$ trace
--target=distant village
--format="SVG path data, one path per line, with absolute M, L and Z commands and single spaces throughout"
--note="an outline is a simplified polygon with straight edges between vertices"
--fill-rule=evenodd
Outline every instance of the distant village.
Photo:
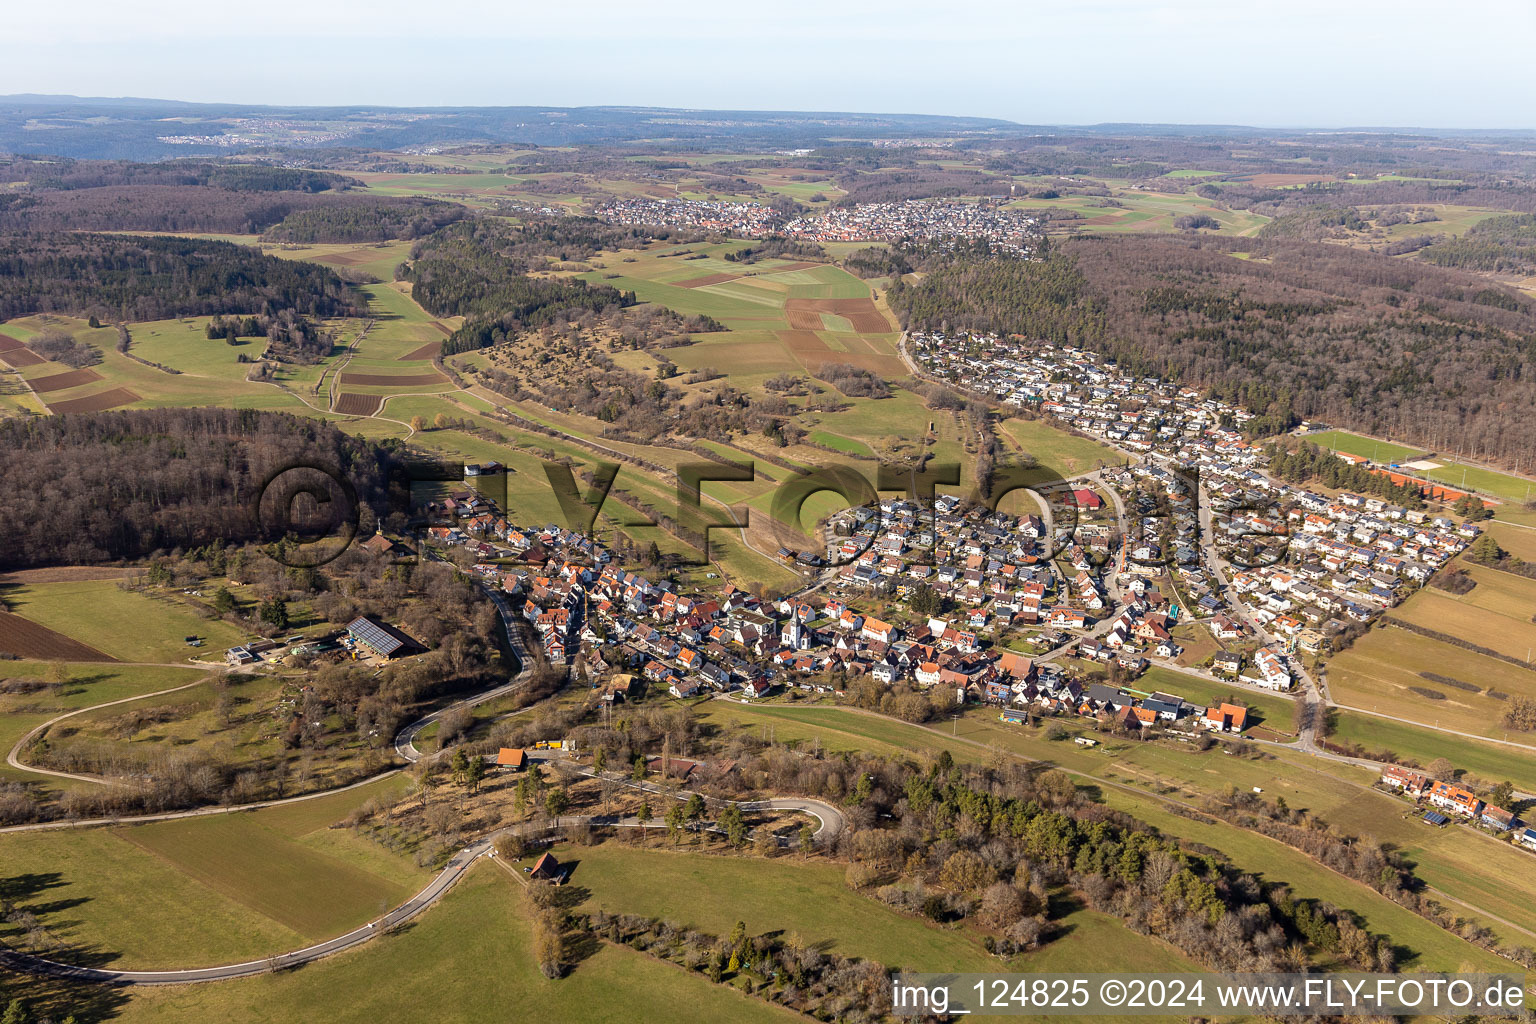
M 1027 257 L 1037 250 L 1042 234 L 1036 218 L 988 201 L 966 203 L 937 200 L 918 200 L 858 204 L 847 207 L 834 207 L 822 213 L 788 219 L 770 207 L 758 203 L 703 200 L 623 198 L 604 203 L 594 211 L 599 218 L 614 223 L 693 229 L 756 239 L 774 234 L 807 242 L 896 241 L 908 240 L 928 243 L 985 242 L 998 252 Z

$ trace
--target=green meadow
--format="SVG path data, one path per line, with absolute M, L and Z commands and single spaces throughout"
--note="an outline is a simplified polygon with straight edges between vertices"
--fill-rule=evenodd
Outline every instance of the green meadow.
M 237 628 L 219 619 L 205 618 L 198 609 L 182 600 L 180 593 L 149 588 L 139 592 L 120 588 L 115 580 L 0 585 L 11 611 L 90 646 L 118 660 L 130 662 L 185 662 L 192 656 L 222 660 L 222 651 L 246 638 Z M 203 648 L 187 648 L 183 638 L 192 634 L 205 638 Z

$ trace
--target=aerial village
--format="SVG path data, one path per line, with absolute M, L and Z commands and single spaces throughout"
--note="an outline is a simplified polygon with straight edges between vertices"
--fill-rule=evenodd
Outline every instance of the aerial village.
M 1022 211 L 1007 208 L 994 201 L 966 202 L 930 200 L 866 203 L 831 208 L 824 212 L 787 219 L 773 208 L 758 203 L 705 200 L 623 198 L 604 203 L 594 211 L 599 218 L 614 223 L 694 229 L 740 237 L 761 238 L 772 234 L 806 242 L 910 241 L 926 243 L 986 242 L 997 252 L 1029 257 L 1036 249 L 1042 234 L 1036 219 Z
M 937 376 L 961 364 L 968 379 L 1006 404 L 1032 407 L 1067 427 L 1102 439 L 1128 456 L 1044 494 L 1038 512 L 1003 512 L 950 494 L 929 504 L 898 497 L 837 513 L 824 525 L 825 556 L 780 550 L 784 560 L 824 566 L 813 594 L 773 601 L 736 589 L 688 595 L 666 580 L 622 571 L 600 545 L 561 527 L 517 527 L 473 490 L 448 499 L 437 511 L 453 522 L 429 528 L 429 541 L 471 546 L 486 584 L 520 596 L 549 662 L 566 663 L 581 649 L 587 665 L 635 675 L 681 699 L 712 690 L 754 699 L 777 689 L 836 690 L 839 681 L 866 676 L 882 684 L 945 690 L 957 701 L 988 702 L 1015 713 L 1111 718 L 1115 728 L 1190 727 L 1242 732 L 1242 708 L 1196 706 L 1173 694 L 1146 693 L 1091 678 L 1130 683 L 1154 663 L 1260 689 L 1287 691 L 1295 684 L 1297 659 L 1327 650 L 1330 635 L 1392 607 L 1464 547 L 1477 528 L 1353 495 L 1326 496 L 1275 481 L 1263 473 L 1264 452 L 1233 429 L 1247 413 L 1166 381 L 1127 378 L 1086 352 L 1037 344 L 1027 350 L 988 339 L 952 340 L 916 333 L 911 349 Z M 1211 576 L 1222 533 L 1257 526 L 1286 543 L 1278 559 L 1252 568 L 1227 568 L 1229 590 Z M 1185 650 L 1172 631 L 1182 622 L 1202 622 L 1222 647 L 1198 666 L 1178 661 Z M 1241 511 L 1200 523 L 1201 496 L 1190 493 L 1190 470 L 1198 468 L 1206 503 L 1235 502 Z M 1255 492 L 1273 501 L 1253 512 Z
M 1466 546 L 1477 527 L 1353 494 L 1322 495 L 1266 476 L 1264 451 L 1236 430 L 1248 413 L 1167 381 L 1125 376 L 1090 353 L 1066 347 L 912 334 L 909 349 L 936 377 L 961 368 L 971 387 L 1109 444 L 1126 458 L 1039 488 L 1034 510 L 1012 511 L 945 493 L 926 503 L 900 496 L 842 510 L 825 521 L 817 552 L 780 550 L 779 557 L 810 573 L 801 591 L 780 599 L 727 586 L 689 594 L 659 570 L 648 576 L 621 569 L 603 544 L 561 526 L 518 526 L 477 490 L 467 487 L 429 508 L 428 544 L 466 547 L 482 584 L 514 598 L 548 663 L 580 666 L 605 701 L 625 700 L 635 682 L 679 700 L 719 694 L 749 701 L 776 695 L 840 694 L 856 679 L 942 697 L 947 704 L 991 704 L 1005 723 L 1068 717 L 1123 734 L 1246 734 L 1253 717 L 1237 697 L 1210 705 L 1134 684 L 1154 664 L 1253 690 L 1290 691 L 1303 658 L 1327 650 L 1331 637 L 1352 624 L 1360 627 L 1396 604 Z M 1459 787 L 1389 766 L 1381 782 L 1427 802 L 1433 815 L 1509 830 L 1521 827 L 1516 818 Z M 1279 557 L 1246 568 L 1221 542 L 1228 533 L 1254 533 L 1284 540 Z M 1221 648 L 1192 664 L 1173 631 L 1187 621 L 1202 623 Z M 466 467 L 466 479 L 501 471 L 492 464 Z M 1520 841 L 1536 851 L 1536 830 Z
M 428 542 L 469 546 L 485 584 L 519 596 L 549 662 L 568 663 L 580 649 L 588 667 L 635 675 L 681 699 L 709 691 L 759 698 L 777 688 L 832 691 L 839 681 L 866 675 L 882 684 L 947 689 L 957 701 L 987 702 L 1025 713 L 1112 717 L 1117 727 L 1186 726 L 1242 732 L 1241 708 L 1193 706 L 1176 695 L 1152 694 L 1089 681 L 1087 667 L 1127 684 L 1156 663 L 1243 685 L 1286 692 L 1294 686 L 1296 659 L 1326 651 L 1330 636 L 1395 605 L 1464 547 L 1477 527 L 1349 494 L 1327 496 L 1273 480 L 1263 473 L 1264 452 L 1234 429 L 1246 412 L 1166 381 L 1127 378 L 1082 350 L 913 334 L 910 351 L 937 375 L 961 365 L 969 381 L 1008 405 L 1026 406 L 1128 453 L 1124 464 L 1101 466 L 1088 481 L 1061 482 L 1035 512 L 1004 512 L 948 494 L 927 504 L 900 497 L 842 511 L 825 523 L 825 556 L 780 550 L 783 560 L 824 566 L 814 593 L 773 601 L 733 588 L 706 594 L 682 594 L 674 583 L 619 569 L 601 544 L 556 525 L 532 528 L 511 524 L 489 500 L 467 489 L 432 510 L 444 521 L 428 528 Z M 1221 533 L 1257 525 L 1286 542 L 1281 557 L 1269 564 L 1228 569 L 1230 591 L 1211 576 Z M 1199 667 L 1178 663 L 1184 649 L 1171 630 L 1185 621 L 1202 622 L 1222 646 Z M 1242 510 L 1224 519 L 1218 512 L 1202 538 L 1199 496 L 1190 493 L 1189 471 L 1197 467 L 1207 503 L 1236 502 Z M 1272 499 L 1271 506 L 1252 512 L 1255 492 Z

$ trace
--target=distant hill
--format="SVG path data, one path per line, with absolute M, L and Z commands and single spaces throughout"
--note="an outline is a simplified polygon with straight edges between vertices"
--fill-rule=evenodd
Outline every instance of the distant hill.
M 1018 135 L 1025 127 L 1004 120 L 933 115 L 838 112 L 732 111 L 631 107 L 516 107 L 408 108 L 371 106 L 293 107 L 195 103 L 154 99 L 28 95 L 0 96 L 0 153 L 53 155 L 97 159 L 151 159 L 213 155 L 264 147 L 357 147 L 395 149 L 486 142 L 551 146 L 661 139 L 711 141 L 790 148 L 814 147 L 833 139 L 891 139 L 920 136 Z M 196 117 L 197 124 L 166 122 L 178 116 Z

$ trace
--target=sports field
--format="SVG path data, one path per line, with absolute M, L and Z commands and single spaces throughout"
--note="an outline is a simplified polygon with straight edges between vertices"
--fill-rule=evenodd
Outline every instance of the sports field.
M 1523 478 L 1481 467 L 1464 465 L 1452 456 L 1436 452 L 1429 460 L 1440 464 L 1439 468 L 1421 471 L 1416 474 L 1451 487 L 1467 487 L 1512 502 L 1522 503 L 1530 498 L 1536 485 Z M 1318 446 L 1369 458 L 1383 465 L 1412 461 L 1424 456 L 1424 450 L 1338 430 L 1305 435 L 1305 440 Z

